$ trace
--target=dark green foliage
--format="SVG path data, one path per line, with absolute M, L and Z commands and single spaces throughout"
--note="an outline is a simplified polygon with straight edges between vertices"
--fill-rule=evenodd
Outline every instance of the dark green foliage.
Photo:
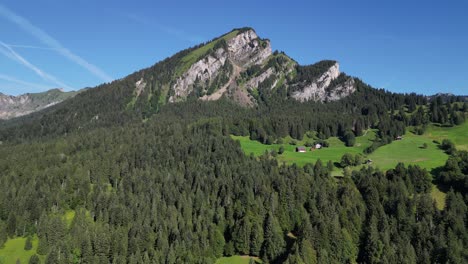
M 349 166 L 354 166 L 355 159 L 352 154 L 348 153 L 347 153 L 342 156 L 340 164 L 342 168 Z
M 27 251 L 32 249 L 32 240 L 30 236 L 28 236 L 25 242 L 24 249 L 24 250 L 28 250 Z
M 441 144 L 440 147 L 442 149 L 448 154 L 453 154 L 456 150 L 456 148 L 453 142 L 452 142 L 448 139 L 444 139 Z
M 238 144 L 222 132 L 227 127 L 223 119 L 208 119 L 185 123 L 160 116 L 157 122 L 149 121 L 143 124 L 130 124 L 120 129 L 102 129 L 72 134 L 47 141 L 15 145 L 7 144 L 1 147 L 0 203 L 4 205 L 0 213 L 0 219 L 11 233 L 21 234 L 25 225 L 37 233 L 39 240 L 38 253 L 45 255 L 47 263 L 55 262 L 57 258 L 74 259 L 82 263 L 95 263 L 115 261 L 135 263 L 157 262 L 211 263 L 220 255 L 247 254 L 260 256 L 269 261 L 310 261 L 309 263 L 344 263 L 356 260 L 375 261 L 386 259 L 397 262 L 407 259 L 445 261 L 449 253 L 439 257 L 438 252 L 454 251 L 454 256 L 463 259 L 460 249 L 466 247 L 461 226 L 457 231 L 441 231 L 441 223 L 448 223 L 458 215 L 458 209 L 452 209 L 448 215 L 438 213 L 427 196 L 431 186 L 428 173 L 414 166 L 399 166 L 385 174 L 377 171 L 365 170 L 355 173 L 339 182 L 328 176 L 330 164 L 315 163 L 302 168 L 292 166 L 279 166 L 275 160 L 265 157 L 257 159 L 244 156 Z M 61 216 L 69 207 L 77 211 L 69 229 Z M 290 232 L 298 237 L 294 243 L 285 235 Z M 454 244 L 435 243 L 451 237 Z M 357 163 L 354 155 L 349 161 Z
M 464 193 L 468 193 L 468 151 L 459 151 L 452 153 L 445 165 L 442 169 L 438 176 L 438 181 Z
M 344 134 L 343 138 L 343 142 L 344 140 L 345 145 L 349 147 L 354 146 L 355 142 L 355 136 L 353 132 L 352 131 L 348 131 Z
M 342 157 L 340 162 L 340 166 L 343 168 L 350 166 L 357 166 L 363 164 L 365 160 L 364 161 L 364 156 L 363 156 L 360 154 L 353 155 L 349 153 L 345 153 Z
M 283 154 L 285 149 L 284 150 L 284 146 L 280 146 L 279 151 L 278 149 L 278 154 L 281 154 L 279 155 Z
M 39 264 L 41 263 L 38 255 L 35 254 L 31 256 L 28 263 L 31 264 Z

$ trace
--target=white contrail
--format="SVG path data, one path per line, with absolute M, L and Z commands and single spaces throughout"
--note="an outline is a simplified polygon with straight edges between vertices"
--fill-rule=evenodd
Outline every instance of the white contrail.
M 0 41 L 0 53 L 4 54 L 7 57 L 18 62 L 19 63 L 25 66 L 33 71 L 39 76 L 45 80 L 48 81 L 55 83 L 55 84 L 60 86 L 62 88 L 71 89 L 73 89 L 59 80 L 54 76 L 47 73 L 37 67 L 28 61 L 20 55 L 14 51 L 14 50 L 4 43 Z
M 13 12 L 0 4 L 0 15 L 6 19 L 16 24 L 21 28 L 38 39 L 44 44 L 51 48 L 56 49 L 58 53 L 84 68 L 94 75 L 98 77 L 107 82 L 113 81 L 113 78 L 108 75 L 102 70 L 67 49 L 58 41 L 39 28 L 30 23 L 29 21 Z
M 57 51 L 57 49 L 56 48 L 46 47 L 39 46 L 27 45 L 10 44 L 4 44 L 6 45 L 13 48 L 22 48 L 31 49 L 48 50 Z
M 25 88 L 32 88 L 42 90 L 50 89 L 52 87 L 45 86 L 47 85 L 42 85 L 34 83 L 23 81 L 11 76 L 3 74 L 0 73 L 0 79 L 3 80 L 10 82 L 19 84 L 25 86 Z

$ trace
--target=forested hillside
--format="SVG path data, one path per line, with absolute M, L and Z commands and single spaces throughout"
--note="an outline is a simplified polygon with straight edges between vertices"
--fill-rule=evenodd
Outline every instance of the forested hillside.
M 1 246 L 25 238 L 24 250 L 33 253 L 29 263 L 214 263 L 222 256 L 246 255 L 260 258 L 265 263 L 468 263 L 468 155 L 448 139 L 437 144 L 449 157 L 445 165 L 430 172 L 415 165 L 401 164 L 385 172 L 370 166 L 343 173 L 340 178 L 331 176 L 331 166 L 320 160 L 302 166 L 281 164 L 269 153 L 260 156 L 246 155 L 232 135 L 244 136 L 264 144 L 276 143 L 286 137 L 301 141 L 306 133 L 312 133 L 323 143 L 332 136 L 349 146 L 369 128 L 376 134 L 372 142 L 361 154 L 368 154 L 397 139 L 410 129 L 416 134 L 424 134 L 429 124 L 442 128 L 461 125 L 467 117 L 468 103 L 454 97 L 430 99 L 414 94 L 398 94 L 370 87 L 361 80 L 338 72 L 335 61 L 325 61 L 309 66 L 299 66 L 282 53 L 274 53 L 257 66 L 251 64 L 263 58 L 269 41 L 257 38 L 246 44 L 255 56 L 227 55 L 226 60 L 235 62 L 232 69 L 222 68 L 221 73 L 235 73 L 235 77 L 210 79 L 206 84 L 182 86 L 193 77 L 188 71 L 198 61 L 210 61 L 219 48 L 224 49 L 232 37 L 251 30 L 247 28 L 235 30 L 208 43 L 181 52 L 147 69 L 135 73 L 126 78 L 85 91 L 61 103 L 34 114 L 0 123 L 0 264 L 3 259 Z M 437 208 L 431 193 L 434 183 L 443 186 L 446 191 L 445 207 Z M 218 100 L 204 100 L 227 82 L 232 82 Z M 347 84 L 353 91 L 337 101 L 334 92 Z M 316 90 L 310 98 L 321 95 L 326 100 L 308 100 L 312 88 Z M 251 104 L 240 104 L 236 98 L 249 98 Z M 172 92 L 167 87 L 179 87 Z
M 0 194 L 1 243 L 9 237 L 39 235 L 38 254 L 45 255 L 45 263 L 214 263 L 217 257 L 234 254 L 247 254 L 261 257 L 267 263 L 335 263 L 352 262 L 381 263 L 447 262 L 462 263 L 466 260 L 466 205 L 462 193 L 449 191 L 444 211 L 437 210 L 429 194 L 431 181 L 427 172 L 416 167 L 400 165 L 393 170 L 382 172 L 370 169 L 355 172 L 350 176 L 336 182 L 322 162 L 301 167 L 278 165 L 273 159 L 244 156 L 238 144 L 229 138 L 223 122 L 219 119 L 203 120 L 190 124 L 160 118 L 155 121 L 112 129 L 98 129 L 91 132 L 80 133 L 42 142 L 2 146 L 0 150 L 1 188 Z M 72 209 L 76 214 L 70 226 L 65 223 L 64 214 Z M 451 169 L 449 161 L 446 169 L 448 176 Z

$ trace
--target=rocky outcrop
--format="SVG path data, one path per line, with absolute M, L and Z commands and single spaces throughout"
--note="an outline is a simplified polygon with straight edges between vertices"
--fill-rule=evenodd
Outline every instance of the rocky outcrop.
M 146 86 L 146 81 L 145 83 L 143 78 L 140 79 L 140 80 L 135 83 L 135 92 L 137 97 L 143 92 Z
M 198 61 L 190 67 L 188 71 L 178 78 L 172 88 L 174 91 L 174 95 L 168 100 L 173 103 L 177 98 L 185 98 L 192 90 L 195 83 L 203 84 L 210 80 L 216 78 L 218 74 L 221 67 L 226 63 L 227 57 L 226 51 L 222 48 L 217 49 L 212 56 L 210 55 Z
M 29 93 L 17 96 L 3 95 L 5 94 L 0 93 L 0 119 L 9 119 L 29 114 L 33 112 L 41 110 L 54 105 L 61 102 L 66 99 L 74 96 L 77 92 L 64 92 L 58 89 L 53 89 L 46 92 L 40 93 Z
M 294 84 L 297 86 L 302 87 L 293 93 L 292 96 L 295 99 L 302 102 L 311 100 L 316 101 L 329 101 L 338 100 L 348 95 L 352 94 L 355 90 L 354 84 L 354 80 L 350 78 L 343 83 L 341 83 L 335 86 L 331 87 L 332 82 L 338 78 L 340 74 L 339 68 L 339 64 L 335 63 L 334 65 L 313 81 L 308 83 L 304 83 Z
M 339 100 L 352 94 L 356 91 L 355 82 L 354 78 L 349 78 L 344 82 L 339 84 L 333 87 L 330 87 L 327 99 L 329 101 L 334 101 Z
M 263 63 L 272 53 L 272 52 L 269 40 L 260 40 L 257 35 L 253 30 L 249 30 L 242 33 L 231 39 L 227 41 L 228 46 L 229 56 L 235 63 L 244 67 L 247 67 L 251 65 Z
M 261 83 L 271 76 L 274 72 L 273 68 L 268 68 L 267 70 L 258 76 L 251 79 L 245 84 L 245 87 L 248 89 L 253 89 L 258 88 L 259 84 Z
M 245 31 L 226 41 L 226 47 L 219 48 L 212 53 L 200 59 L 196 62 L 176 80 L 172 87 L 173 91 L 173 95 L 169 98 L 169 102 L 174 102 L 180 99 L 186 98 L 193 90 L 196 85 L 206 89 L 210 84 L 220 73 L 223 67 L 228 63 L 232 63 L 235 68 L 239 68 L 239 72 L 245 70 L 245 68 L 255 64 L 262 64 L 272 53 L 270 44 L 268 40 L 260 40 L 254 31 L 250 29 Z M 220 98 L 230 85 L 236 79 L 232 76 L 237 71 L 233 71 L 225 78 L 229 79 L 228 83 L 219 88 L 216 94 L 215 98 Z M 203 99 L 212 98 L 203 95 Z M 222 94 L 220 95 L 220 90 Z

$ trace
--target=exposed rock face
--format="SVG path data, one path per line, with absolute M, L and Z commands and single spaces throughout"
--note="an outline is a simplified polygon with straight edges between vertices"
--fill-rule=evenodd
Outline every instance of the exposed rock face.
M 140 80 L 135 83 L 135 88 L 136 96 L 138 97 L 144 90 L 146 86 L 146 81 L 145 83 L 143 78 L 140 79 Z
M 228 49 L 230 58 L 237 64 L 242 66 L 247 67 L 254 64 L 260 64 L 264 62 L 272 53 L 270 44 L 268 40 L 263 40 L 261 43 L 256 33 L 252 29 L 240 34 L 233 38 L 228 41 Z
M 335 87 L 330 87 L 333 80 L 337 79 L 340 74 L 339 68 L 339 64 L 336 63 L 314 81 L 310 83 L 302 84 L 295 84 L 298 85 L 304 85 L 302 89 L 293 93 L 292 97 L 301 102 L 312 100 L 317 101 L 329 101 L 338 100 L 355 92 L 354 81 L 351 77 L 346 82 Z
M 217 76 L 220 69 L 226 62 L 227 58 L 226 50 L 220 48 L 213 54 L 215 55 L 210 55 L 198 61 L 189 68 L 189 70 L 176 80 L 176 82 L 173 87 L 175 96 L 170 98 L 169 102 L 174 102 L 176 98 L 185 97 L 191 92 L 196 81 L 203 84 Z
M 249 89 L 253 89 L 258 87 L 260 83 L 261 83 L 264 81 L 274 73 L 273 69 L 272 68 L 268 68 L 267 70 L 258 76 L 251 79 L 245 84 L 245 87 Z
M 22 116 L 37 111 L 47 108 L 75 95 L 77 92 L 64 92 L 58 89 L 53 89 L 46 92 L 40 93 L 29 93 L 17 96 L 3 95 L 5 94 L 0 93 L 0 119 L 10 119 L 16 117 Z
M 334 87 L 329 91 L 328 98 L 326 98 L 330 101 L 334 101 L 339 100 L 350 95 L 356 91 L 355 84 L 355 80 L 352 78 L 348 78 L 345 82 Z
M 227 47 L 223 48 L 219 48 L 213 53 L 199 60 L 195 63 L 184 73 L 177 79 L 172 87 L 174 95 L 169 98 L 169 102 L 174 102 L 181 98 L 185 98 L 192 92 L 195 85 L 198 85 L 204 88 L 208 87 L 210 83 L 219 75 L 223 67 L 228 63 L 233 64 L 234 70 L 229 73 L 222 73 L 230 75 L 225 78 L 229 79 L 228 83 L 223 85 L 223 87 L 219 87 L 222 93 L 218 91 L 215 98 L 220 98 L 237 76 L 232 75 L 237 75 L 247 67 L 254 64 L 262 64 L 272 53 L 270 44 L 268 40 L 260 40 L 253 30 L 247 30 L 226 41 Z M 211 98 L 213 97 L 203 96 L 203 99 Z

